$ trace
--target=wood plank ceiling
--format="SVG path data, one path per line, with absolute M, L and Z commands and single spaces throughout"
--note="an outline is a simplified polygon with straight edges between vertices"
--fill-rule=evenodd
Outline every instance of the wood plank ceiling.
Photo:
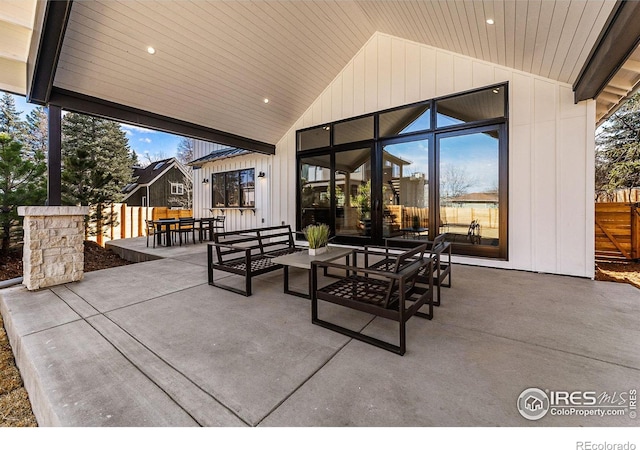
M 26 65 L 32 34 L 36 4 L 36 0 L 2 0 L 0 7 L 0 75 L 0 89 L 24 95 L 26 88 Z
M 109 0 L 74 2 L 53 86 L 266 142 L 275 143 L 376 31 L 404 38 L 568 83 L 575 81 L 614 5 L 616 0 L 483 0 L 390 1 L 386 0 L 256 1 L 158 1 Z M 156 49 L 154 56 L 147 53 L 148 45 Z M 486 19 L 494 19 L 494 25 L 487 24 Z

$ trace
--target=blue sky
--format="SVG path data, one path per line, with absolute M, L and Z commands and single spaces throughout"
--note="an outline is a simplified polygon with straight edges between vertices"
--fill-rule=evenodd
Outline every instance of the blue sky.
M 178 145 L 182 138 L 179 136 L 131 125 L 121 124 L 122 129 L 128 137 L 130 146 L 138 155 L 140 162 L 144 165 L 149 163 L 148 155 L 153 160 L 161 159 L 175 156 Z M 23 118 L 37 106 L 28 103 L 24 97 L 14 95 L 17 110 L 23 113 Z

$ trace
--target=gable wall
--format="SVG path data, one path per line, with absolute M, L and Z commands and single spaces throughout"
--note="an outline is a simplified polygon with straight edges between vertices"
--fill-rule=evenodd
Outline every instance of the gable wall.
M 200 209 L 210 205 L 210 193 L 201 192 L 199 180 L 213 171 L 233 170 L 234 166 L 253 167 L 268 174 L 256 187 L 258 213 L 255 217 L 232 221 L 237 227 L 262 225 L 261 220 L 265 218 L 265 224 L 295 223 L 296 130 L 397 106 L 507 81 L 509 90 L 509 261 L 500 261 L 463 257 L 455 258 L 460 262 L 497 267 L 592 277 L 594 265 L 594 237 L 593 222 L 595 101 L 587 101 L 574 106 L 571 86 L 562 83 L 380 33 L 376 33 L 276 145 L 276 156 L 249 155 L 219 162 L 194 171 L 195 200 Z M 197 155 L 202 156 L 214 149 L 214 144 L 197 143 Z

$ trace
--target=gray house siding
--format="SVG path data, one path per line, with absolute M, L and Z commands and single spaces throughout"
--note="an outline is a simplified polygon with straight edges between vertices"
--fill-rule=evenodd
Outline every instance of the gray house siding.
M 150 197 L 148 206 L 155 207 L 169 207 L 178 205 L 170 202 L 170 198 L 180 198 L 186 201 L 187 197 L 186 192 L 181 195 L 171 194 L 171 183 L 182 183 L 186 191 L 185 177 L 182 171 L 174 167 L 156 180 L 148 188 Z M 142 201 L 143 197 L 147 196 L 147 186 L 140 186 L 130 197 L 126 199 L 126 203 L 131 206 L 143 206 Z

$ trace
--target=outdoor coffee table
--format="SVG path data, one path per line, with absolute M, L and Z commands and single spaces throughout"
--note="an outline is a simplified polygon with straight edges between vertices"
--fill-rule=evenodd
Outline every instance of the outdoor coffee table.
M 328 247 L 328 251 L 322 254 L 311 256 L 306 250 L 286 255 L 276 257 L 272 259 L 272 263 L 284 265 L 284 293 L 310 299 L 310 292 L 305 293 L 294 291 L 289 289 L 289 267 L 294 267 L 308 270 L 309 287 L 309 291 L 311 286 L 311 265 L 312 261 L 331 261 L 342 257 L 346 258 L 347 266 L 349 263 L 349 256 L 354 249 L 342 247 Z

